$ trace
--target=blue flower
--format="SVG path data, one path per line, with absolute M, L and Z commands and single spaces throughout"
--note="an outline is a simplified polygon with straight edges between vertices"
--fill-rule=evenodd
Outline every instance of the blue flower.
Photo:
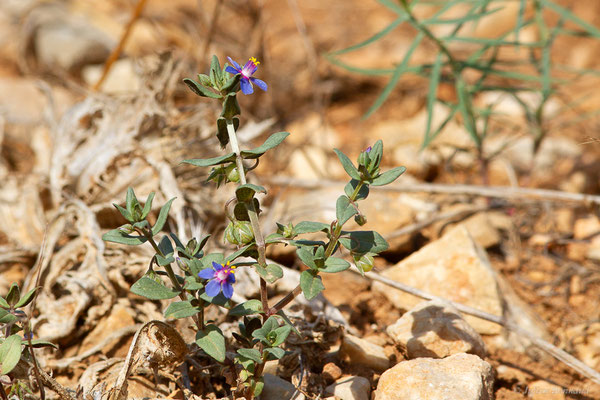
M 258 87 L 264 91 L 267 91 L 267 84 L 263 81 L 252 76 L 257 70 L 259 63 L 254 57 L 251 57 L 247 63 L 245 64 L 243 68 L 235 61 L 228 57 L 229 62 L 234 66 L 227 66 L 226 71 L 232 74 L 241 74 L 240 84 L 242 92 L 247 95 L 253 93 L 253 88 L 252 83 L 256 84 Z
M 224 296 L 229 299 L 233 294 L 233 288 L 232 284 L 235 283 L 235 278 L 234 274 L 236 266 L 231 266 L 229 261 L 225 264 L 219 264 L 215 262 L 212 262 L 212 268 L 207 268 L 199 272 L 198 277 L 209 280 L 205 288 L 205 292 L 208 296 L 213 297 L 218 295 L 222 291 Z

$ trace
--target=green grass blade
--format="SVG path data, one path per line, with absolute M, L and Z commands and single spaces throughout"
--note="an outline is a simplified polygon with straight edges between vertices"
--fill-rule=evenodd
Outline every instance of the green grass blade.
M 474 119 L 472 113 L 472 108 L 470 95 L 467 90 L 466 85 L 461 76 L 456 77 L 456 86 L 458 98 L 459 102 L 458 107 L 463 117 L 463 122 L 469 134 L 478 148 L 481 144 L 481 140 L 477 133 Z
M 364 41 L 353 45 L 344 49 L 335 51 L 328 54 L 335 56 L 347 53 L 353 51 L 357 50 L 370 44 L 384 37 L 394 29 L 401 24 L 406 21 L 407 17 L 400 17 L 394 21 L 382 30 L 378 32 Z
M 518 44 L 519 42 L 519 37 L 521 30 L 523 27 L 524 16 L 526 8 L 526 0 L 520 0 L 520 4 L 515 27 L 515 40 Z M 518 49 L 520 45 L 516 45 L 517 50 Z
M 552 10 L 558 14 L 564 19 L 573 22 L 583 28 L 587 32 L 596 38 L 600 38 L 600 30 L 589 23 L 580 18 L 574 14 L 569 10 L 562 7 L 549 0 L 539 0 L 544 6 Z
M 437 127 L 435 131 L 430 134 L 428 138 L 427 137 L 428 141 L 424 141 L 421 146 L 421 150 L 425 149 L 441 132 L 446 126 L 454 117 L 458 111 L 458 104 L 454 104 L 449 106 L 450 110 L 449 114 L 443 122 Z
M 470 21 L 477 20 L 497 12 L 505 7 L 499 7 L 497 8 L 480 13 L 474 14 L 470 14 L 463 17 L 458 18 L 442 19 L 432 18 L 422 21 L 423 24 L 428 25 L 453 24 L 463 24 Z
M 390 80 L 386 86 L 370 108 L 369 109 L 363 118 L 364 119 L 368 118 L 371 115 L 382 105 L 389 96 L 395 87 L 399 80 L 402 75 L 407 72 L 408 63 L 412 55 L 417 47 L 418 47 L 424 36 L 423 32 L 419 32 L 411 44 L 411 46 L 407 52 L 401 63 L 395 70 Z
M 437 96 L 437 92 L 440 79 L 441 75 L 442 57 L 442 53 L 438 53 L 431 71 L 428 94 L 427 95 L 427 119 L 426 123 L 425 136 L 423 145 L 427 146 L 430 142 L 431 127 L 433 115 L 433 108 L 435 104 Z

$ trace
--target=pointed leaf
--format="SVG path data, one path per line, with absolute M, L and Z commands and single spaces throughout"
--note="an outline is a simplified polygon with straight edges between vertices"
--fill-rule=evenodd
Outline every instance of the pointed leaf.
M 230 153 L 223 156 L 215 157 L 207 159 L 191 159 L 183 160 L 182 163 L 187 163 L 195 166 L 202 167 L 212 166 L 226 163 L 230 162 L 235 161 L 235 153 Z
M 140 296 L 145 297 L 152 300 L 157 300 L 170 299 L 175 297 L 180 293 L 173 289 L 169 288 L 162 284 L 157 282 L 151 278 L 146 275 L 144 275 L 130 287 L 131 292 Z
M 333 273 L 337 273 L 346 270 L 351 266 L 349 262 L 340 258 L 333 257 L 329 257 L 325 262 L 325 267 L 320 269 L 320 272 Z
M 155 192 L 151 192 L 148 196 L 145 203 L 144 208 L 143 207 L 141 218 L 144 219 L 145 219 L 150 212 L 151 210 L 152 204 L 155 194 Z
M 339 225 L 343 225 L 346 221 L 356 214 L 358 213 L 356 207 L 352 204 L 347 196 L 343 195 L 337 199 L 336 206 L 336 218 Z
M 0 309 L 0 323 L 5 324 L 13 323 L 13 322 L 17 321 L 17 317 L 6 310 L 4 309 Z M 9 307 L 8 305 L 7 308 Z
M 165 309 L 164 314 L 164 318 L 171 318 L 178 319 L 190 317 L 199 313 L 203 309 L 197 306 L 193 306 L 190 301 L 180 301 L 172 303 Z
M 102 238 L 105 241 L 123 244 L 130 245 L 140 245 L 146 242 L 147 238 L 140 236 L 132 236 L 125 233 L 118 229 L 113 229 L 103 235 Z
M 397 167 L 392 169 L 381 174 L 369 183 L 373 186 L 382 186 L 391 183 L 395 180 L 406 171 L 406 167 Z
M 113 205 L 121 214 L 128 222 L 133 222 L 133 219 L 131 214 L 126 209 L 115 203 L 113 203 Z
M 299 247 L 296 251 L 296 253 L 302 262 L 308 267 L 312 269 L 316 269 L 317 267 L 314 261 L 314 256 L 311 251 L 310 251 L 303 247 Z
M 172 198 L 162 207 L 159 213 L 159 215 L 155 224 L 152 228 L 152 234 L 155 235 L 159 233 L 162 229 L 164 225 L 166 222 L 171 205 L 171 204 L 175 199 L 176 198 Z
M 254 315 L 262 313 L 262 305 L 260 300 L 252 299 L 237 305 L 229 311 L 229 315 L 236 316 Z
M 14 334 L 5 339 L 3 343 L 0 346 L 0 374 L 5 375 L 11 372 L 15 367 L 18 363 L 20 359 L 22 350 L 21 343 L 21 338 L 18 334 Z
M 344 153 L 337 149 L 334 149 L 334 150 L 338 157 L 343 167 L 346 172 L 351 178 L 356 180 L 360 180 L 360 174 L 358 170 L 354 165 L 352 162 Z
M 256 263 L 254 266 L 258 274 L 269 283 L 273 283 L 282 278 L 283 276 L 283 270 L 279 265 L 275 264 L 268 264 L 266 268 L 263 267 Z
M 319 294 L 323 290 L 325 289 L 320 276 L 314 275 L 309 271 L 306 270 L 301 273 L 300 280 L 300 286 L 307 300 L 310 300 Z
M 244 159 L 253 159 L 257 158 L 263 154 L 267 151 L 279 145 L 289 134 L 288 132 L 279 132 L 272 135 L 260 146 L 256 148 L 249 150 L 241 151 L 241 154 Z
M 260 185 L 248 184 L 239 185 L 235 192 L 237 198 L 239 202 L 245 202 L 249 201 L 253 198 L 256 193 L 267 193 L 266 189 Z
M 359 184 L 359 180 L 353 179 L 345 186 L 344 191 L 345 193 L 350 199 Z M 363 184 L 359 190 L 355 198 L 355 201 L 362 200 L 367 198 L 369 193 L 369 186 L 365 184 Z
M 41 289 L 41 287 L 37 287 L 27 292 L 24 296 L 23 295 L 15 306 L 15 308 L 19 308 L 27 306 L 34 299 L 38 289 Z
M 388 249 L 389 245 L 381 235 L 374 231 L 356 231 L 352 232 L 342 231 L 342 237 L 338 240 L 343 246 L 354 253 L 362 254 L 371 253 L 379 253 Z
M 206 97 L 216 99 L 221 99 L 222 97 L 221 95 L 213 92 L 199 83 L 190 78 L 186 78 L 182 80 L 188 87 L 191 90 L 197 95 L 202 97 Z
M 263 350 L 263 354 L 267 353 L 268 354 L 272 355 L 274 358 L 275 359 L 281 359 L 285 354 L 285 350 L 281 348 L 277 347 L 272 347 L 274 348 L 266 348 Z M 268 355 L 267 358 L 268 360 Z
M 219 362 L 224 362 L 226 353 L 225 343 L 225 339 L 221 330 L 216 325 L 207 325 L 204 330 L 196 332 L 196 344 L 210 356 Z
M 237 353 L 257 363 L 261 363 L 262 362 L 261 353 L 256 349 L 251 349 L 241 348 L 237 350 Z
M 329 231 L 330 225 L 325 223 L 308 221 L 302 221 L 294 226 L 294 233 L 299 234 L 311 233 L 315 232 L 324 231 Z

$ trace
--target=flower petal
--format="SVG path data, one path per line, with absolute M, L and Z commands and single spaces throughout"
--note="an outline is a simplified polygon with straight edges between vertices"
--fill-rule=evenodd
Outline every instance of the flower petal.
M 226 281 L 224 282 L 223 282 L 221 287 L 224 295 L 228 299 L 232 297 L 233 293 L 233 288 L 231 284 Z
M 252 83 L 256 84 L 258 87 L 264 91 L 267 91 L 267 84 L 263 81 L 259 79 L 255 78 L 251 78 Z
M 222 268 L 223 270 L 223 265 L 215 262 L 213 260 L 212 264 L 213 268 L 217 271 L 221 270 Z
M 225 71 L 235 75 L 236 74 L 241 73 L 241 71 L 236 69 L 235 68 L 231 66 L 227 66 L 225 70 Z
M 198 274 L 199 277 L 205 279 L 210 279 L 214 278 L 215 275 L 215 271 L 211 268 L 208 268 L 201 270 Z
M 236 69 L 241 72 L 242 68 L 238 63 L 229 57 L 227 57 L 229 61 L 235 68 Z
M 219 282 L 216 280 L 212 280 L 210 281 L 209 281 L 205 288 L 205 292 L 208 296 L 213 297 L 217 296 L 221 290 L 221 286 Z
M 236 282 L 236 281 L 235 277 L 233 273 L 229 274 L 226 281 L 232 284 Z
M 246 95 L 252 94 L 253 93 L 253 89 L 252 84 L 251 84 L 249 79 L 242 77 L 241 81 L 240 79 L 240 84 L 242 92 Z

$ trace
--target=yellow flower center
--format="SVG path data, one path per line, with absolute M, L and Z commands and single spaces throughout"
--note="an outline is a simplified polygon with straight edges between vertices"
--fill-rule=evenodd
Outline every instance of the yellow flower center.
M 250 61 L 254 63 L 255 65 L 259 65 L 261 63 L 254 57 L 250 57 Z

